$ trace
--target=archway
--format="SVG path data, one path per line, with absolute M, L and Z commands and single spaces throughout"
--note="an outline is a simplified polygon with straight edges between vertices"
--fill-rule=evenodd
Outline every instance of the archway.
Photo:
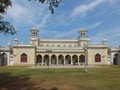
M 51 64 L 56 64 L 57 61 L 56 56 L 57 55 L 52 55 L 51 58 Z
M 113 60 L 113 64 L 116 65 L 120 64 L 120 59 L 118 54 L 115 54 Z
M 79 58 L 79 62 L 85 63 L 85 55 L 80 55 Z
M 49 65 L 49 57 L 50 56 L 46 55 L 44 57 L 44 63 L 48 65 Z
M 100 54 L 96 54 L 95 57 L 95 62 L 101 62 L 101 55 Z
M 36 64 L 41 63 L 42 63 L 42 56 L 41 55 L 37 55 L 36 62 Z
M 74 65 L 77 64 L 78 64 L 78 56 L 76 55 L 74 55 L 73 54 L 72 59 Z
M 59 55 L 58 58 L 58 64 L 64 64 L 64 59 L 63 55 Z
M 0 55 L 0 65 L 2 66 L 7 65 L 7 55 L 8 54 L 4 53 Z
M 24 52 L 22 55 L 21 53 L 21 62 L 26 63 L 27 61 L 27 56 Z
M 71 64 L 71 59 L 70 55 L 66 55 L 65 58 L 65 64 Z

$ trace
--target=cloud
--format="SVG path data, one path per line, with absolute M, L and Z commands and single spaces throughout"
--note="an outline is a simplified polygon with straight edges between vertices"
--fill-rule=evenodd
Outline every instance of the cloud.
M 13 1 L 12 5 L 13 3 L 12 7 L 9 8 L 7 14 L 6 18 L 11 20 L 12 23 L 13 21 L 14 26 L 20 27 L 22 24 L 24 28 L 24 26 L 29 26 L 34 27 L 38 25 L 38 23 L 42 22 L 41 23 L 40 27 L 41 25 L 41 27 L 45 25 L 47 23 L 48 15 L 45 14 L 49 13 L 45 11 L 46 7 L 43 5 L 44 6 L 40 5 L 39 4 L 39 3 L 32 2 L 32 1 L 30 2 L 26 0 L 21 1 L 19 0 L 13 0 L 12 3 Z
M 101 22 L 97 22 L 93 24 L 92 24 L 87 27 L 88 29 L 92 29 L 98 27 L 103 23 Z
M 81 15 L 86 16 L 88 12 L 94 9 L 99 5 L 105 2 L 107 0 L 92 0 L 94 1 L 88 4 L 85 4 L 77 6 L 73 11 L 72 14 L 72 16 Z
M 91 11 L 93 10 L 100 5 L 106 3 L 110 3 L 108 4 L 113 5 L 119 1 L 120 0 L 91 0 L 93 1 L 87 4 L 81 4 L 83 5 L 80 4 L 79 6 L 75 7 L 73 11 L 72 12 L 71 17 L 80 16 L 84 17 L 85 16 Z
M 119 27 L 108 29 L 110 30 L 103 30 L 99 32 L 100 33 L 93 35 L 95 36 L 90 36 L 91 40 L 92 41 L 97 43 L 101 43 L 101 42 L 105 37 L 108 41 L 109 45 L 116 46 L 120 45 L 119 44 L 120 38 L 119 39 L 120 35 L 120 32 L 119 34 L 120 30 L 120 27 L 118 26 Z
M 50 14 L 46 14 L 43 18 L 40 24 L 35 27 L 39 28 L 43 28 L 46 27 L 46 24 L 50 16 Z
M 80 28 L 74 28 L 73 30 L 65 31 L 67 32 L 64 31 L 63 33 L 59 32 L 57 32 L 52 36 L 55 38 L 77 38 L 79 36 L 78 33 L 78 32 Z

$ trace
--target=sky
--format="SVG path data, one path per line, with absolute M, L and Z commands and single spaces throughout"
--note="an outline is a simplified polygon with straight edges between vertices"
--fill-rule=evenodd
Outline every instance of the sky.
M 120 0 L 63 0 L 59 7 L 55 9 L 55 13 L 53 15 L 48 9 L 48 4 L 41 4 L 37 2 L 33 1 L 29 2 L 28 0 L 11 0 L 12 2 L 12 7 L 9 7 L 5 16 L 4 14 L 5 20 L 6 20 L 10 22 L 15 28 L 17 32 L 17 34 L 13 35 L 5 35 L 1 33 L 0 34 L 0 45 L 5 46 L 9 41 L 12 45 L 15 38 L 18 38 L 19 42 L 24 42 L 25 44 L 29 44 L 30 30 L 33 28 L 38 28 L 39 30 L 39 34 L 40 38 L 53 38 L 62 39 L 66 38 L 70 39 L 77 38 L 79 37 L 78 31 L 84 28 L 88 30 L 87 34 L 93 44 L 94 43 L 101 44 L 103 40 L 103 39 L 107 39 L 108 43 L 109 46 L 113 46 L 116 47 L 120 45 Z

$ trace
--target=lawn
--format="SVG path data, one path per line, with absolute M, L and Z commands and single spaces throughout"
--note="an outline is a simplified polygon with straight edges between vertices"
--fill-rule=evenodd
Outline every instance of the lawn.
M 33 69 L 26 67 L 0 67 L 0 90 L 120 90 L 120 66 L 102 66 L 104 67 L 96 68 L 90 68 L 88 69 L 88 73 L 85 73 L 82 68 L 78 69 L 43 69 L 37 68 Z

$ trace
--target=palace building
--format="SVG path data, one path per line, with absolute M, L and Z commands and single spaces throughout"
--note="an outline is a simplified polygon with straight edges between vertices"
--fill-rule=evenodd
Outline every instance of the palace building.
M 41 66 L 46 65 L 82 65 L 86 64 L 91 65 L 107 65 L 116 64 L 120 64 L 120 47 L 116 49 L 114 49 L 108 48 L 107 41 L 105 38 L 101 43 L 102 44 L 92 44 L 88 36 L 87 35 L 87 30 L 85 29 L 80 30 L 78 38 L 74 39 L 43 39 L 39 37 L 39 30 L 35 28 L 32 28 L 30 32 L 30 42 L 29 44 L 19 43 L 18 39 L 14 39 L 14 44 L 12 47 L 8 42 L 7 47 L 0 47 L 0 65 L 15 66 L 30 66 L 37 65 Z

